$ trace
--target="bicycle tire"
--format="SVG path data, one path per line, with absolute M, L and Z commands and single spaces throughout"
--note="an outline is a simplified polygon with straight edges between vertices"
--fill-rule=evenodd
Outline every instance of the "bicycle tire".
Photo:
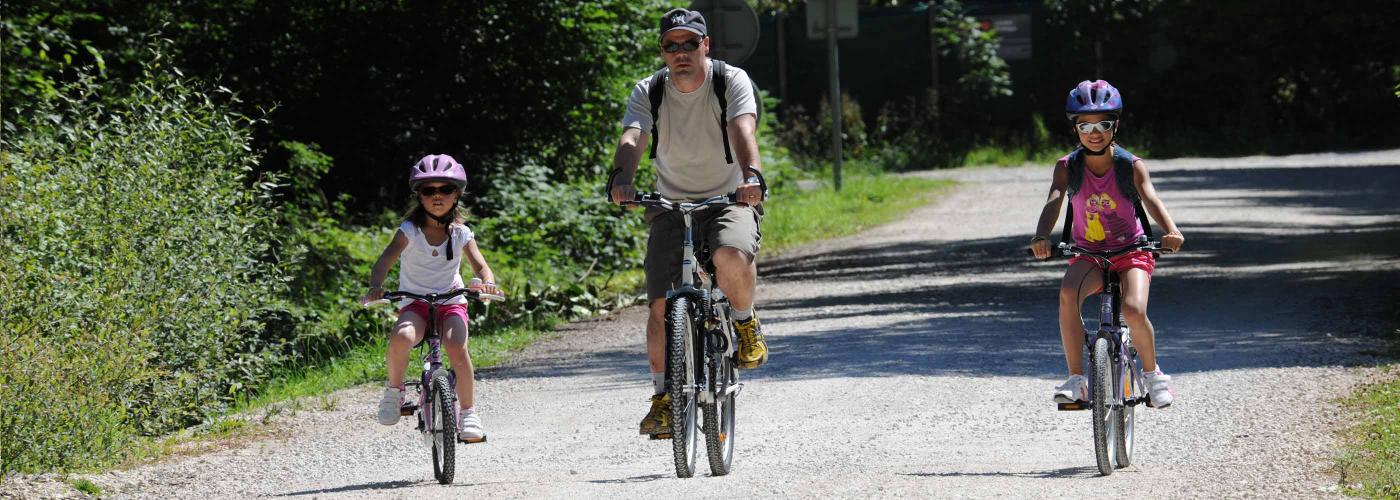
M 1116 418 L 1117 430 L 1115 461 L 1118 468 L 1124 468 L 1131 465 L 1135 441 L 1134 436 L 1137 405 L 1129 406 L 1125 404 L 1118 413 Z M 1137 398 L 1144 394 L 1141 371 L 1138 359 L 1130 354 L 1126 359 L 1123 377 L 1125 390 L 1124 399 Z
M 687 355 L 696 351 L 692 348 L 687 350 L 687 344 L 694 340 L 694 329 L 689 300 L 685 297 L 675 297 L 669 305 L 666 320 L 668 373 L 669 379 L 667 390 L 670 396 L 673 455 L 677 477 L 682 478 L 693 477 L 698 453 L 697 406 L 694 398 L 688 397 L 684 389 L 687 384 L 686 372 L 695 370 L 694 359 Z
M 1114 470 L 1112 453 L 1113 439 L 1113 409 L 1110 402 L 1114 394 L 1110 358 L 1110 344 L 1108 338 L 1098 337 L 1094 342 L 1091 356 L 1092 382 L 1092 393 L 1093 435 L 1097 467 L 1102 475 L 1111 475 Z
M 428 428 L 433 434 L 432 449 L 434 476 L 440 484 L 452 484 L 455 472 L 455 446 L 457 439 L 456 433 L 455 410 L 456 401 L 449 379 L 445 374 L 439 374 L 433 377 L 431 392 L 431 406 L 433 417 Z
M 731 470 L 734 446 L 735 428 L 735 409 L 736 393 L 726 391 L 737 383 L 737 371 L 732 358 L 727 352 L 711 352 L 712 361 L 708 363 L 710 386 L 711 390 L 716 392 L 713 404 L 704 405 L 704 424 L 706 443 L 711 473 L 714 477 L 727 475 Z M 728 335 L 730 327 L 726 325 L 722 327 Z M 717 391 L 725 391 L 729 394 L 721 394 Z M 733 335 L 727 337 L 733 339 Z

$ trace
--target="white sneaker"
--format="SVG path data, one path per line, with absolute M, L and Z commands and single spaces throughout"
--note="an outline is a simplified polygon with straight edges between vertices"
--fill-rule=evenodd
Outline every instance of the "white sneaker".
M 399 422 L 401 416 L 400 411 L 403 401 L 403 390 L 393 387 L 387 387 L 380 401 L 377 414 L 377 421 L 385 426 L 394 425 Z
M 486 436 L 478 413 L 474 408 L 458 409 L 459 418 L 458 425 L 458 439 L 462 441 L 477 441 L 481 440 Z
M 1087 379 L 1082 375 L 1075 374 L 1069 377 L 1065 383 L 1055 388 L 1053 400 L 1058 403 L 1073 403 L 1077 401 L 1087 401 Z
M 1157 371 L 1144 373 L 1144 377 L 1153 407 L 1158 408 L 1165 408 L 1171 405 L 1175 396 L 1168 383 L 1172 378 L 1163 373 L 1159 366 Z

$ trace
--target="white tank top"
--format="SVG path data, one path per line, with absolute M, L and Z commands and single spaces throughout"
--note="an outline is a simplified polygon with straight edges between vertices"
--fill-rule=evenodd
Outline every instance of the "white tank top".
M 474 237 L 473 232 L 463 224 L 453 223 L 448 227 L 452 232 L 451 240 L 454 247 L 451 260 L 447 259 L 447 242 L 434 246 L 428 244 L 422 231 L 410 221 L 404 221 L 399 229 L 408 240 L 408 244 L 401 254 L 399 260 L 399 290 L 417 294 L 444 293 L 464 286 L 464 281 L 460 273 L 460 267 L 467 243 Z M 468 302 L 466 298 L 459 296 L 446 303 L 460 304 Z M 411 303 L 412 299 L 404 299 L 397 302 L 397 307 L 402 308 Z

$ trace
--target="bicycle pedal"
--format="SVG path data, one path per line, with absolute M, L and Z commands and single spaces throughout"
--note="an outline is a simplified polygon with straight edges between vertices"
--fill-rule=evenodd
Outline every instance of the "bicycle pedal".
M 658 434 L 653 434 L 649 435 L 649 440 L 668 440 L 672 439 L 672 433 L 660 433 Z
M 1091 407 L 1089 403 L 1085 402 L 1075 402 L 1071 403 L 1057 403 L 1058 411 L 1072 411 L 1089 410 Z
M 405 405 L 400 407 L 400 416 L 409 416 L 414 415 L 418 408 L 417 405 Z
M 487 436 L 483 436 L 479 438 L 459 438 L 459 442 L 465 444 L 472 444 L 483 443 L 487 441 Z

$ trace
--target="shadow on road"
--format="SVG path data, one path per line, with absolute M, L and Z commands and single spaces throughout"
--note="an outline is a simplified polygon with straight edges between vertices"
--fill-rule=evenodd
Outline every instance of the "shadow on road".
M 1045 471 L 1021 472 L 939 472 L 917 473 L 898 473 L 902 476 L 927 477 L 1008 477 L 1045 479 L 1064 478 L 1083 478 L 1102 477 L 1099 473 L 1096 466 L 1087 466 L 1083 467 L 1074 467 Z

